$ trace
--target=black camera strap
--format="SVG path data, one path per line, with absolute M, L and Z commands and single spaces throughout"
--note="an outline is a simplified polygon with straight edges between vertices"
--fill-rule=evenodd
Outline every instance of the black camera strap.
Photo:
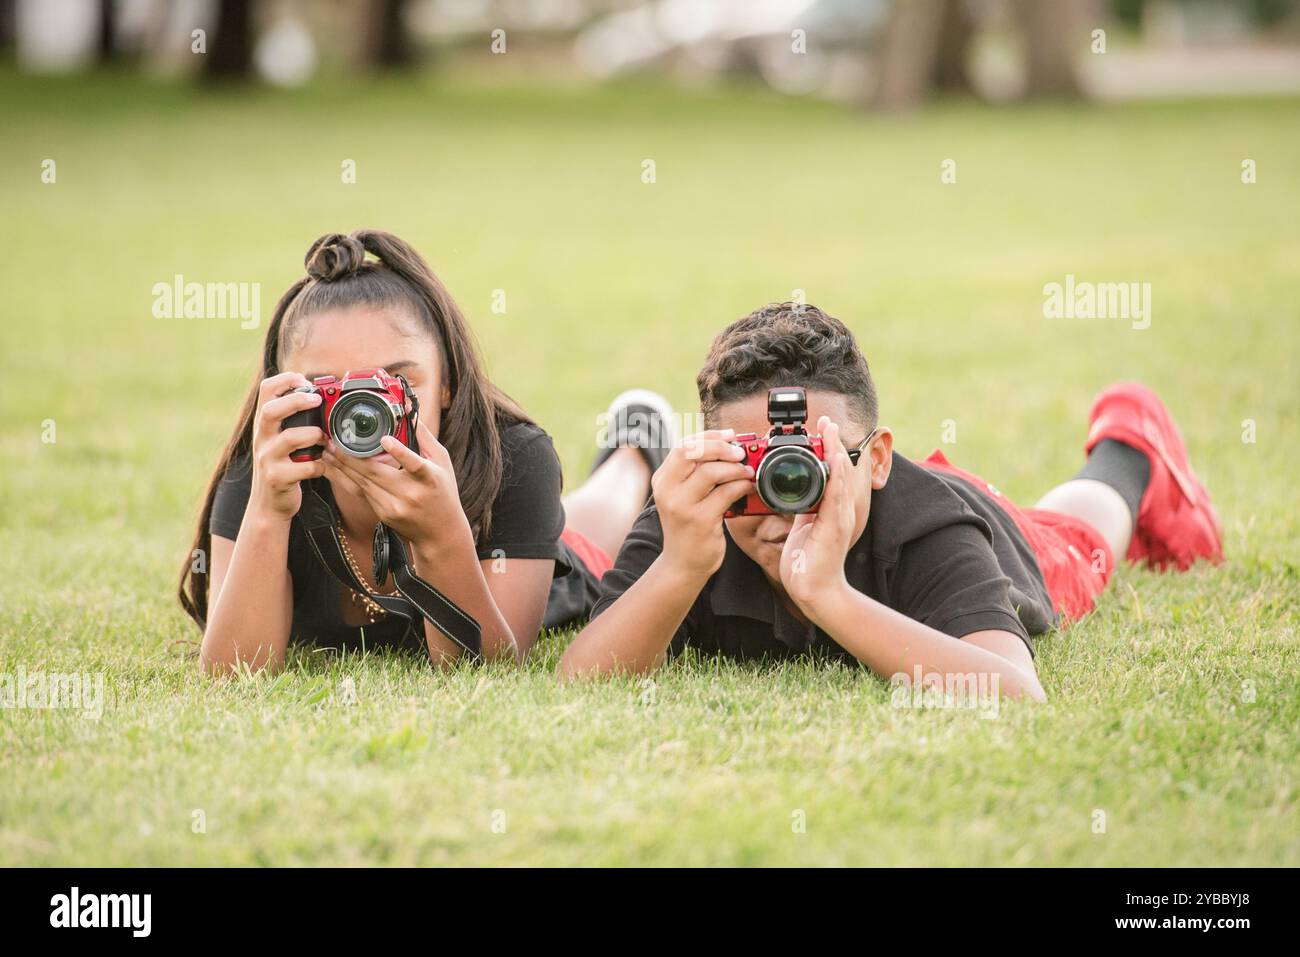
M 324 479 L 301 482 L 303 494 L 302 506 L 297 517 L 318 560 L 343 585 L 366 596 L 388 613 L 410 622 L 422 618 L 475 659 L 481 658 L 481 630 L 479 624 L 452 601 L 411 570 L 405 546 L 399 535 L 386 526 L 380 526 L 388 544 L 388 565 L 399 595 L 385 595 L 372 592 L 356 575 L 344 557 L 336 510 L 316 484 Z

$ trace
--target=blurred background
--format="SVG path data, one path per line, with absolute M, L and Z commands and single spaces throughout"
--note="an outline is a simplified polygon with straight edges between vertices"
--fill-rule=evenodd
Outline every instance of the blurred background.
M 1294 863 L 1294 702 L 1300 527 L 1295 491 L 1300 415 L 1300 10 L 1285 0 L 878 0 L 375 2 L 0 0 L 0 602 L 0 663 L 107 672 L 125 705 L 102 726 L 4 712 L 0 728 L 9 788 L 0 787 L 0 859 L 19 862 L 262 863 L 275 860 L 618 860 L 628 821 L 599 795 L 626 796 L 644 861 L 1098 863 Z M 1174 577 L 1121 569 L 1102 611 L 1063 641 L 1043 640 L 1040 668 L 1059 707 L 977 737 L 870 728 L 857 791 L 836 790 L 851 709 L 881 688 L 821 671 L 789 680 L 776 697 L 797 702 L 791 725 L 760 678 L 738 706 L 703 674 L 680 679 L 712 709 L 698 731 L 728 745 L 685 751 L 680 775 L 645 757 L 653 738 L 616 690 L 592 690 L 579 706 L 551 684 L 546 658 L 507 680 L 496 716 L 519 727 L 480 724 L 420 758 L 382 742 L 399 721 L 358 709 L 359 745 L 312 718 L 284 722 L 258 684 L 221 689 L 201 681 L 188 654 L 198 633 L 173 598 L 201 496 L 254 374 L 267 322 L 317 236 L 364 227 L 389 229 L 414 244 L 448 286 L 480 337 L 490 375 L 554 436 L 570 487 L 586 475 L 605 404 L 628 386 L 655 387 L 687 413 L 696 409 L 694 377 L 716 331 L 765 302 L 804 298 L 846 321 L 868 357 L 898 450 L 917 458 L 936 448 L 1023 502 L 1079 469 L 1090 398 L 1109 381 L 1142 379 L 1164 395 L 1224 518 L 1227 565 Z M 529 844 L 485 843 L 452 818 L 427 814 L 430 781 L 448 808 L 473 806 L 501 764 L 498 741 L 519 774 L 501 784 L 553 823 L 519 832 Z M 1067 281 L 1150 284 L 1144 320 L 1047 316 L 1044 289 Z M 257 291 L 255 316 L 160 308 L 156 290 L 181 282 Z M 1101 843 L 1074 811 L 1094 799 L 1113 812 L 1114 839 Z M 231 824 L 196 842 L 189 808 L 220 807 Z M 791 843 L 788 807 L 811 807 L 818 827 Z M 1262 686 L 1253 711 L 1225 697 L 1249 676 Z M 428 696 L 429 684 L 416 661 L 401 694 Z M 322 832 L 322 817 L 351 821 L 359 808 L 373 824 Z M 557 741 L 557 720 L 597 737 Z M 419 819 L 419 839 L 392 838 Z
M 203 484 L 233 421 L 277 297 L 301 272 L 301 255 L 318 234 L 381 227 L 408 238 L 432 263 L 474 322 L 492 375 L 553 433 L 571 483 L 590 462 L 596 417 L 612 395 L 634 384 L 660 389 L 685 411 L 695 410 L 694 375 L 715 331 L 763 302 L 802 297 L 844 318 L 861 337 L 903 452 L 920 457 L 936 446 L 1025 499 L 1076 468 L 1087 401 L 1108 380 L 1139 377 L 1166 391 L 1210 473 L 1268 509 L 1267 480 L 1209 453 L 1259 426 L 1254 458 L 1285 457 L 1287 421 L 1260 427 L 1272 409 L 1295 408 L 1300 214 L 1300 5 L 1292 0 L 462 0 L 117 0 L 0 1 L 0 99 L 4 104 L 0 193 L 12 247 L 0 264 L 11 316 L 0 331 L 10 375 L 0 436 L 2 530 L 26 538 L 43 524 L 69 533 L 61 550 L 34 548 L 46 582 L 66 580 L 78 538 L 89 549 L 116 528 L 139 547 L 137 571 L 162 598 Z M 1146 330 L 1118 320 L 1045 320 L 1043 286 L 1066 279 L 1152 284 L 1154 319 Z M 243 284 L 260 292 L 259 321 L 157 316 L 152 289 L 174 281 Z M 87 410 L 80 391 L 48 387 L 55 376 L 113 395 L 111 419 Z M 57 446 L 32 430 L 55 423 Z
M 21 68 L 35 72 L 65 72 L 114 62 L 154 72 L 298 86 L 324 73 L 361 69 L 396 70 L 435 66 L 450 73 L 514 49 L 510 63 L 537 79 L 594 81 L 636 73 L 662 73 L 685 83 L 705 83 L 724 77 L 747 77 L 778 92 L 890 108 L 915 106 L 932 93 L 962 91 L 994 103 L 1044 96 L 1110 99 L 1161 96 L 1295 92 L 1300 86 L 1300 6 L 1293 0 L 725 0 L 196 0 L 5 0 L 0 5 L 0 40 L 15 47 Z

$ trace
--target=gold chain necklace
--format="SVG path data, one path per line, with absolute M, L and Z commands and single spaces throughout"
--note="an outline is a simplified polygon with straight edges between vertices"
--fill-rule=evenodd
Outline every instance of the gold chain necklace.
M 349 595 L 353 605 L 362 608 L 371 624 L 375 624 L 382 618 L 387 617 L 387 611 L 370 597 L 370 592 L 358 592 L 349 588 Z M 347 537 L 340 520 L 338 527 L 338 531 L 341 548 L 344 559 L 356 578 L 363 588 L 368 588 L 366 580 L 362 574 L 349 546 Z M 393 595 L 398 593 L 396 587 L 386 594 Z

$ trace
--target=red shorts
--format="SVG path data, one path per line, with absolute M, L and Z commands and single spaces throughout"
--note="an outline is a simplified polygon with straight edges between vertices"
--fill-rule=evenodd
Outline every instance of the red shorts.
M 606 552 L 581 533 L 574 529 L 567 527 L 561 533 L 561 541 L 567 544 L 582 562 L 585 567 L 599 580 L 605 572 L 613 566 L 613 560 Z
M 1020 509 L 983 479 L 952 466 L 941 452 L 937 450 L 920 464 L 933 470 L 955 475 L 990 493 L 993 500 L 1008 513 L 1022 533 L 1036 556 L 1052 601 L 1064 627 L 1071 621 L 1081 618 L 1094 608 L 1096 596 L 1104 590 L 1112 570 L 1113 556 L 1109 545 L 1095 528 L 1078 517 L 1042 509 Z

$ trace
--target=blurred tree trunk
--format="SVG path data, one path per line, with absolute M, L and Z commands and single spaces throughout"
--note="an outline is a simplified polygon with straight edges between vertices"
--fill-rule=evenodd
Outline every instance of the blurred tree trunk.
M 1026 94 L 1031 97 L 1079 97 L 1083 92 L 1076 60 L 1090 33 L 1089 17 L 1099 26 L 1099 10 L 1093 0 L 1017 0 L 1015 10 L 1025 36 L 1027 59 Z
M 14 46 L 16 42 L 16 0 L 0 0 L 0 49 L 5 49 Z
M 953 91 L 968 91 L 972 89 L 966 70 L 966 55 L 974 33 L 974 22 L 965 0 L 949 0 L 944 5 L 939 31 L 933 79 L 934 86 L 939 89 Z
M 252 73 L 252 43 L 251 0 L 219 0 L 217 22 L 214 36 L 209 43 L 206 64 L 206 75 L 211 78 L 244 79 Z
M 945 14 L 944 4 L 956 0 L 895 0 L 891 9 L 885 35 L 875 99 L 876 106 L 886 109 L 903 109 L 916 106 L 924 99 L 935 77 L 940 28 Z
M 366 58 L 369 65 L 382 70 L 408 69 L 415 61 L 414 51 L 405 24 L 406 13 L 409 5 L 408 0 L 371 0 L 370 5 Z
M 99 25 L 97 50 L 98 60 L 102 63 L 107 63 L 115 59 L 116 53 L 116 19 L 115 0 L 100 0 L 99 7 Z
M 904 109 L 919 105 L 933 88 L 969 90 L 971 85 L 965 69 L 966 54 L 974 33 L 973 13 L 964 0 L 895 0 L 891 8 L 882 48 L 875 104 L 886 109 Z M 1084 94 L 1077 59 L 1088 42 L 1091 30 L 1101 24 L 1102 0 L 1013 0 L 1012 9 L 1025 37 L 1027 97 L 1077 97 Z

